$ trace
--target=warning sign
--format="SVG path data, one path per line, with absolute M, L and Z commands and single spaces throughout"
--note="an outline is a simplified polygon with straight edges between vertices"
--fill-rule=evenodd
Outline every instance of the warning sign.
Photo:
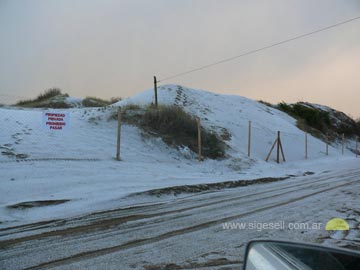
M 55 112 L 43 112 L 42 122 L 43 124 L 43 128 L 47 130 L 54 131 L 63 131 L 69 128 L 70 124 L 70 115 L 69 113 Z

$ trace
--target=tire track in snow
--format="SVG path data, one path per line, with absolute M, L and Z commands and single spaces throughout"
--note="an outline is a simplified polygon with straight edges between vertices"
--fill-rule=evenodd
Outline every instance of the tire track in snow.
M 203 223 L 167 232 L 159 235 L 127 242 L 123 244 L 106 248 L 83 252 L 64 258 L 40 264 L 36 266 L 25 268 L 28 269 L 37 269 L 50 268 L 67 264 L 112 253 L 132 248 L 154 243 L 177 236 L 194 232 L 208 228 L 213 226 L 249 215 L 255 214 L 264 211 L 289 204 L 293 202 L 296 202 L 324 192 L 328 192 L 352 183 L 360 182 L 360 179 L 352 181 L 347 181 L 347 179 L 341 179 L 341 184 L 320 189 L 288 200 L 276 202 L 265 206 L 256 208 L 241 214 L 233 215 L 218 219 L 211 220 Z M 325 183 L 329 185 L 331 183 Z
M 284 202 L 276 204 L 261 208 L 238 215 L 228 217 L 204 223 L 190 227 L 165 233 L 161 235 L 149 238 L 141 239 L 129 242 L 122 245 L 91 251 L 80 253 L 70 257 L 41 264 L 33 267 L 25 268 L 25 270 L 37 270 L 47 268 L 52 268 L 86 259 L 105 255 L 111 253 L 144 245 L 150 244 L 183 234 L 194 232 L 200 230 L 216 225 L 249 215 L 257 213 L 288 204 L 294 202 L 325 192 L 339 188 L 348 184 L 356 182 L 360 182 L 360 180 L 356 180 L 351 182 L 340 185 L 322 190 Z
M 218 206 L 209 210 L 212 211 L 217 208 L 227 206 L 228 204 L 233 205 L 239 202 L 244 203 L 243 199 L 269 194 L 280 191 L 285 191 L 261 198 L 268 199 L 298 191 L 298 188 L 304 188 L 317 187 L 323 182 L 330 183 L 330 179 L 322 177 L 312 177 L 299 184 L 287 183 L 287 186 L 282 186 L 269 190 L 242 195 L 229 196 L 225 193 L 217 198 L 212 197 L 204 199 L 191 198 L 190 202 L 192 206 L 176 208 L 172 210 L 162 211 L 161 210 L 171 208 L 177 204 L 188 204 L 188 198 L 183 198 L 170 203 L 157 203 L 144 206 L 138 206 L 121 209 L 110 210 L 92 214 L 88 216 L 82 217 L 76 221 L 81 225 L 70 226 L 66 227 L 66 220 L 56 220 L 53 222 L 39 222 L 38 228 L 35 224 L 30 224 L 2 229 L 0 229 L 0 237 L 15 235 L 22 232 L 40 230 L 48 227 L 51 231 L 35 234 L 28 236 L 13 238 L 8 240 L 0 241 L 1 246 L 8 246 L 31 240 L 39 240 L 48 237 L 80 233 L 85 233 L 101 229 L 105 230 L 131 221 L 144 220 L 131 228 L 148 224 L 159 223 L 159 219 L 152 222 L 145 219 L 150 219 L 158 217 L 163 217 L 166 222 L 167 215 L 178 214 L 189 211 L 212 206 Z M 359 172 L 342 175 L 345 177 L 359 176 Z M 154 213 L 144 214 L 142 213 L 150 210 L 156 211 Z M 337 176 L 333 176 L 331 183 L 336 181 Z M 61 229 L 55 227 L 62 225 L 66 228 Z M 80 224 L 90 220 L 88 224 Z M 109 217 L 104 220 L 104 214 Z M 194 202 L 200 203 L 194 206 Z M 209 195 L 207 193 L 198 195 Z M 246 204 L 252 201 L 245 201 Z M 92 218 L 94 215 L 99 217 Z M 134 209 L 137 212 L 133 213 Z

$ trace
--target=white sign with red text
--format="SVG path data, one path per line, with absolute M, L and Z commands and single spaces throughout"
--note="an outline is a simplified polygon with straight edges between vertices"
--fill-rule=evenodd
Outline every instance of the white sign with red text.
M 68 129 L 69 129 L 70 123 L 70 115 L 68 112 L 64 113 L 65 112 L 52 112 L 46 111 L 48 112 L 43 112 L 42 119 L 43 128 L 50 131 L 64 131 Z

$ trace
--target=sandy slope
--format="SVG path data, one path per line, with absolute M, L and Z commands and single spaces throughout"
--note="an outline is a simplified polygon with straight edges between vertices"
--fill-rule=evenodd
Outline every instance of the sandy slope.
M 267 176 L 299 175 L 307 171 L 319 172 L 331 169 L 354 159 L 354 155 L 346 150 L 345 156 L 341 156 L 340 146 L 330 147 L 330 156 L 324 156 L 325 144 L 314 137 L 309 137 L 309 160 L 304 160 L 304 133 L 297 128 L 294 119 L 283 113 L 252 100 L 239 96 L 221 95 L 201 90 L 196 90 L 174 85 L 166 85 L 159 89 L 159 104 L 175 104 L 200 117 L 203 125 L 219 134 L 225 131 L 231 133 L 231 140 L 227 141 L 229 147 L 227 151 L 228 157 L 220 161 L 209 160 L 199 163 L 195 155 L 181 149 L 169 147 L 158 138 L 144 137 L 139 129 L 125 124 L 122 129 L 122 162 L 114 161 L 116 138 L 116 121 L 108 121 L 109 116 L 115 111 L 115 106 L 105 109 L 70 109 L 71 127 L 69 131 L 62 133 L 45 132 L 41 126 L 42 109 L 24 109 L 0 108 L 0 122 L 2 129 L 0 133 L 0 169 L 1 173 L 0 198 L 0 227 L 60 217 L 66 217 L 119 206 L 145 202 L 150 198 L 139 198 L 133 202 L 127 196 L 131 193 L 169 186 L 257 178 Z M 267 164 L 264 159 L 271 146 L 279 129 L 282 133 L 282 139 L 287 162 L 279 165 L 275 164 L 273 159 Z M 35 200 L 71 200 L 66 203 L 54 206 L 38 207 L 26 209 L 11 209 L 7 206 Z M 123 106 L 127 104 L 150 104 L 154 98 L 152 89 L 120 102 L 116 106 Z M 247 158 L 247 128 L 249 119 L 252 121 L 252 159 Z M 26 155 L 28 161 L 16 162 L 15 155 Z

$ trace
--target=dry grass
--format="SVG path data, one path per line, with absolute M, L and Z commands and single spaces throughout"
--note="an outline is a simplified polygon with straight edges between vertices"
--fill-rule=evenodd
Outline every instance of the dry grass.
M 156 136 L 161 137 L 165 143 L 176 147 L 179 146 L 185 146 L 194 152 L 198 153 L 198 131 L 196 118 L 192 115 L 184 111 L 181 107 L 175 106 L 159 106 L 156 108 L 153 106 L 142 107 L 135 104 L 129 104 L 122 107 L 122 121 L 139 127 L 147 133 Z M 225 153 L 225 144 L 220 136 L 202 127 L 201 133 L 202 135 L 202 153 L 205 158 L 215 159 L 224 157 Z M 109 120 L 113 120 L 117 119 L 117 112 L 112 114 Z
M 109 105 L 113 103 L 110 101 L 95 97 L 85 97 L 87 98 L 83 99 L 82 104 L 85 107 L 104 107 Z
M 141 120 L 140 124 L 143 129 L 159 135 L 167 144 L 174 145 L 181 145 L 186 146 L 194 152 L 198 152 L 198 135 L 197 122 L 195 117 L 187 113 L 181 108 L 177 106 L 160 106 L 156 108 L 150 105 L 146 110 Z M 225 153 L 225 145 L 221 139 L 214 134 L 203 128 L 202 129 L 202 153 L 204 157 L 214 159 L 224 157 Z

